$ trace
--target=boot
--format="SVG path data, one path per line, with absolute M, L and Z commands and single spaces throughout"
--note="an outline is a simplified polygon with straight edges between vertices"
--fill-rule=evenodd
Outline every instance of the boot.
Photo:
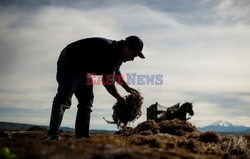
M 48 139 L 51 139 L 60 140 L 59 131 L 60 126 L 62 121 L 65 110 L 64 106 L 62 105 L 58 107 L 59 106 L 53 105 L 52 108 L 50 121 L 50 125 L 48 133 Z
M 78 108 L 76 119 L 75 126 L 75 130 L 76 138 L 80 138 L 84 137 L 86 138 L 90 138 L 89 133 L 90 117 L 91 111 L 92 113 L 91 109 Z

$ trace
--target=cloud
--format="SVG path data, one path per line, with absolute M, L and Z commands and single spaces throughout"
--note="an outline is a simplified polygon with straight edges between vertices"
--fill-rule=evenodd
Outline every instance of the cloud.
M 158 86 L 154 85 L 141 86 L 137 85 L 132 86 L 141 91 L 144 96 L 143 114 L 139 121 L 146 120 L 146 108 L 157 101 L 162 105 L 169 106 L 187 101 L 193 101 L 197 112 L 192 121 L 205 124 L 213 120 L 224 118 L 238 120 L 243 123 L 249 123 L 248 111 L 249 99 L 249 80 L 250 76 L 248 59 L 250 58 L 249 49 L 250 33 L 248 17 L 250 3 L 246 1 L 237 2 L 231 1 L 223 1 L 219 3 L 212 0 L 201 1 L 159 1 L 152 4 L 152 1 L 131 1 L 127 2 L 115 1 L 103 1 L 98 6 L 96 1 L 86 1 L 60 2 L 52 0 L 50 1 L 25 1 L 22 5 L 17 1 L 5 2 L 0 3 L 1 12 L 0 17 L 0 52 L 1 56 L 0 63 L 0 107 L 6 107 L 13 109 L 29 109 L 34 110 L 41 109 L 50 115 L 50 107 L 57 88 L 55 77 L 56 71 L 56 62 L 60 52 L 66 45 L 81 38 L 93 36 L 100 36 L 119 40 L 133 34 L 138 35 L 143 39 L 145 46 L 143 51 L 146 56 L 145 60 L 136 59 L 133 63 L 124 63 L 121 69 L 123 73 L 135 73 L 145 75 L 153 75 L 160 74 L 164 76 L 162 85 Z M 115 101 L 102 86 L 94 86 L 95 100 L 92 124 L 96 128 L 106 125 L 102 118 L 103 115 L 111 117 L 112 106 Z M 66 112 L 64 124 L 73 128 L 77 101 L 73 98 L 72 108 Z M 125 96 L 126 92 L 118 86 L 118 90 Z M 41 115 L 37 120 L 48 117 L 46 115 Z M 31 118 L 23 117 L 23 121 L 30 121 Z M 3 110 L 8 114 L 7 108 Z M 215 109 L 217 114 L 212 114 Z M 8 119 L 1 116 L 0 119 Z M 238 109 L 239 105 L 243 109 Z
M 218 19 L 225 23 L 238 23 L 242 24 L 246 23 L 249 24 L 249 18 L 246 17 L 250 14 L 250 12 L 249 8 L 250 2 L 246 0 L 238 1 L 230 0 L 226 1 L 222 1 L 212 10 L 216 12 L 216 16 L 220 18 Z

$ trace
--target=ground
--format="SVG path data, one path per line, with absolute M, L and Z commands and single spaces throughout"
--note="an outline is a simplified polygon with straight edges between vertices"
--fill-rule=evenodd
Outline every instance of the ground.
M 230 158 L 240 158 L 245 159 L 250 158 L 250 134 L 246 135 L 228 135 L 222 136 L 215 132 L 211 131 L 201 133 L 190 123 L 177 120 L 167 121 L 162 121 L 160 124 L 150 120 L 140 124 L 135 128 L 131 128 L 127 127 L 113 134 L 92 133 L 90 139 L 75 139 L 73 132 L 60 132 L 61 136 L 61 141 L 55 141 L 47 140 L 47 130 L 38 127 L 34 127 L 28 130 L 18 131 L 1 130 L 0 141 L 0 158 L 7 159 L 17 158 L 54 159 L 76 158 L 93 159 L 169 159 L 177 159 L 181 158 L 190 159 L 204 159 L 221 158 L 225 159 Z

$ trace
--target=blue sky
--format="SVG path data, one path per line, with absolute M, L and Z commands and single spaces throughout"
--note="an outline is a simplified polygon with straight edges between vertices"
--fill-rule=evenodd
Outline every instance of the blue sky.
M 145 60 L 138 59 L 124 64 L 120 70 L 124 73 L 135 73 L 139 75 L 163 75 L 163 85 L 131 85 L 140 90 L 144 96 L 143 113 L 140 119 L 131 126 L 146 120 L 146 108 L 158 101 L 161 105 L 169 106 L 187 101 L 193 102 L 195 114 L 190 121 L 197 126 L 204 126 L 219 120 L 225 120 L 242 125 L 250 126 L 250 82 L 250 62 L 250 44 L 250 1 L 246 0 L 237 1 L 233 0 L 174 0 L 139 0 L 135 1 L 107 0 L 87 0 L 83 1 L 77 0 L 70 1 L 48 0 L 34 1 L 2 0 L 0 6 L 0 121 L 16 122 L 48 125 L 50 116 L 51 104 L 56 92 L 57 84 L 55 79 L 56 69 L 56 62 L 60 52 L 68 43 L 87 37 L 104 37 L 119 40 L 131 35 L 139 35 L 143 40 L 145 45 L 143 51 L 146 56 Z M 116 100 L 108 94 L 103 86 L 94 86 L 95 98 L 91 123 L 91 129 L 116 129 L 115 125 L 109 125 L 101 118 L 111 119 L 112 113 L 112 106 Z M 77 100 L 73 96 L 73 103 L 70 110 L 66 110 L 62 126 L 74 127 Z M 126 95 L 125 91 L 118 86 L 120 93 Z

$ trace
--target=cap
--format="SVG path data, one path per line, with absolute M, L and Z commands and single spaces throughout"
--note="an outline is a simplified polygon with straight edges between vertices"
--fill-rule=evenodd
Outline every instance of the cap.
M 126 43 L 130 46 L 129 47 L 135 51 L 139 57 L 144 59 L 145 57 L 142 52 L 143 46 L 143 41 L 137 36 L 130 36 L 125 39 Z

